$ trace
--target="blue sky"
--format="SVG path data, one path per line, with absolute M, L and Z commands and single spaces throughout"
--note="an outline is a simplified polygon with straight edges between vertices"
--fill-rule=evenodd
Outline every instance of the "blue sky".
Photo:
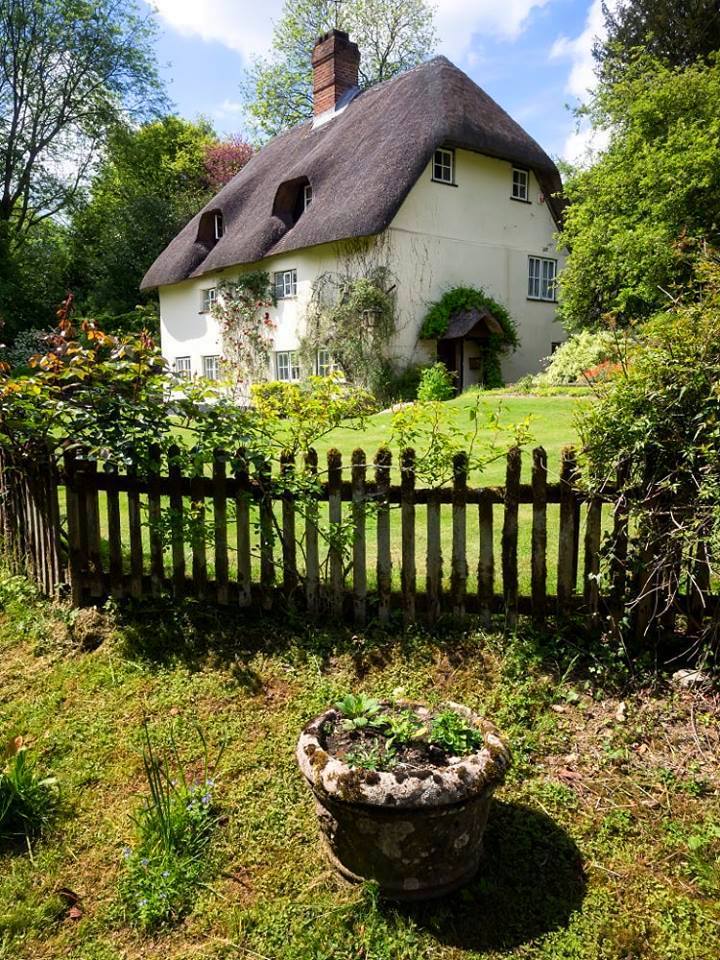
M 601 28 L 600 0 L 436 0 L 436 19 L 440 41 L 439 52 L 446 54 L 492 96 L 555 157 L 578 159 L 587 145 L 587 135 L 575 135 L 575 122 L 566 105 L 575 104 L 592 82 L 591 41 Z M 283 0 L 156 0 L 160 30 L 157 50 L 170 95 L 178 112 L 188 118 L 207 117 L 221 133 L 242 132 L 244 127 L 239 85 L 250 56 L 267 51 L 274 21 L 279 17 Z

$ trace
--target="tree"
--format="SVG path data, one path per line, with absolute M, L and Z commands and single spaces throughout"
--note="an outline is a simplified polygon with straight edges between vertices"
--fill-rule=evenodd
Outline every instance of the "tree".
M 720 242 L 720 165 L 717 160 L 720 143 L 720 61 L 716 56 L 680 71 L 640 56 L 615 83 L 603 82 L 586 111 L 596 126 L 610 131 L 610 144 L 591 168 L 578 171 L 566 181 L 565 192 L 570 202 L 558 243 L 570 251 L 561 279 L 561 317 L 569 329 L 596 328 L 606 319 L 622 324 L 647 317 L 668 303 L 668 295 L 685 284 L 691 275 L 702 241 Z
M 604 1 L 603 8 L 607 37 L 605 41 L 596 44 L 594 54 L 607 76 L 619 73 L 632 62 L 636 48 L 644 48 L 647 53 L 667 66 L 687 67 L 699 59 L 707 60 L 713 52 L 720 50 L 720 5 L 717 0 L 686 0 L 680 4 L 675 0 L 624 0 L 612 8 Z
M 243 168 L 253 155 L 253 147 L 240 137 L 236 135 L 231 137 L 226 140 L 211 144 L 206 149 L 204 160 L 205 176 L 210 187 L 213 191 L 218 191 L 225 185 Z
M 218 145 L 214 132 L 206 122 L 194 123 L 170 116 L 134 129 L 118 126 L 109 138 L 105 156 L 91 185 L 91 198 L 75 215 L 72 226 L 76 279 L 75 286 L 81 310 L 105 315 L 129 312 L 140 300 L 139 285 L 144 274 L 155 258 L 185 224 L 212 195 L 214 186 L 208 183 L 206 165 L 207 153 Z
M 432 9 L 425 0 L 349 0 L 340 6 L 332 0 L 286 0 L 282 16 L 275 26 L 270 55 L 256 59 L 246 77 L 244 94 L 250 116 L 262 136 L 270 137 L 312 115 L 312 81 L 311 52 L 317 37 L 336 26 L 348 32 L 361 51 L 360 82 L 364 88 L 387 79 L 423 61 L 433 52 L 436 40 Z

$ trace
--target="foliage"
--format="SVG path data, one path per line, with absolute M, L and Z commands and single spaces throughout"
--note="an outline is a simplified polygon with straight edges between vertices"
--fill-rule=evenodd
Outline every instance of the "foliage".
M 548 364 L 544 371 L 534 381 L 540 385 L 558 386 L 574 384 L 592 379 L 588 374 L 604 362 L 614 358 L 622 348 L 622 344 L 618 344 L 617 337 L 608 331 L 597 331 L 582 330 L 563 342 L 547 360 Z
M 3 358 L 11 368 L 27 367 L 31 357 L 43 352 L 48 331 L 37 329 L 23 330 L 16 336 L 12 345 L 5 351 Z
M 519 344 L 515 323 L 506 308 L 479 288 L 469 287 L 457 287 L 449 290 L 436 302 L 430 306 L 420 331 L 420 337 L 426 339 L 440 339 L 447 331 L 451 319 L 457 312 L 474 309 L 481 310 L 488 310 L 498 322 L 503 331 L 503 335 L 491 334 L 483 346 L 483 371 L 484 385 L 490 388 L 498 387 L 503 385 L 500 363 L 500 356 L 509 349 L 516 349 Z
M 644 48 L 650 55 L 668 66 L 685 68 L 699 59 L 709 59 L 720 47 L 720 18 L 715 0 L 695 0 L 691 3 L 678 3 L 674 0 L 621 0 L 621 3 L 603 4 L 606 36 L 602 42 L 596 42 L 594 54 L 605 76 L 611 79 L 621 74 L 624 67 L 631 63 L 638 48 Z
M 213 192 L 217 192 L 229 182 L 250 160 L 254 152 L 252 146 L 239 136 L 235 135 L 225 140 L 208 145 L 205 150 L 204 163 L 205 177 L 209 187 Z
M 74 279 L 72 285 L 83 311 L 91 315 L 118 315 L 133 311 L 139 301 L 155 295 L 139 294 L 140 283 L 149 266 L 179 231 L 210 198 L 213 192 L 206 167 L 208 152 L 217 146 L 215 134 L 206 121 L 189 122 L 174 115 L 138 127 L 118 126 L 110 133 L 102 159 L 92 180 L 90 199 L 76 210 L 71 225 Z
M 468 723 L 465 719 L 452 709 L 446 709 L 433 716 L 428 736 L 429 742 L 441 747 L 450 753 L 459 756 L 467 755 L 478 749 L 483 743 L 482 733 L 476 728 Z
M 404 745 L 428 736 L 429 732 L 427 725 L 419 719 L 412 709 L 404 709 L 396 713 L 390 714 L 385 718 L 385 731 L 387 736 L 386 751 L 392 752 L 396 744 Z
M 385 266 L 375 266 L 368 268 L 364 276 L 325 274 L 315 281 L 311 300 L 306 314 L 306 331 L 300 345 L 301 358 L 308 367 L 319 348 L 329 349 L 335 364 L 350 382 L 376 393 L 391 361 L 390 352 L 397 327 L 393 277 Z
M 427 401 L 444 401 L 452 398 L 455 394 L 454 374 L 450 373 L 441 361 L 422 370 L 417 395 L 417 399 L 422 402 Z
M 169 755 L 158 754 L 153 746 L 146 723 L 144 728 L 145 742 L 143 761 L 149 792 L 135 817 L 138 839 L 136 849 L 126 848 L 124 852 L 124 871 L 120 886 L 121 896 L 128 918 L 145 931 L 177 919 L 192 906 L 193 900 L 208 868 L 207 855 L 213 829 L 217 822 L 213 807 L 214 776 L 221 756 L 211 766 L 203 732 L 198 729 L 204 752 L 204 773 L 199 783 L 192 783 L 188 778 L 179 757 L 174 738 L 171 733 Z
M 345 30 L 361 51 L 360 82 L 364 88 L 383 81 L 425 60 L 432 52 L 436 42 L 432 8 L 423 0 L 348 0 L 340 5 L 331 0 L 286 0 L 281 17 L 275 24 L 271 49 L 267 57 L 256 57 L 246 77 L 243 90 L 250 117 L 261 137 L 271 137 L 311 116 L 313 107 L 311 53 L 317 38 L 334 27 Z
M 42 776 L 38 773 L 36 763 L 30 756 L 22 738 L 18 737 L 9 742 L 0 758 L 0 840 L 12 840 L 23 837 L 28 840 L 32 836 L 40 833 L 48 827 L 56 813 L 58 800 L 57 782 L 55 778 Z
M 348 693 L 340 700 L 336 702 L 335 707 L 342 715 L 341 727 L 345 730 L 353 730 L 382 725 L 383 721 L 379 715 L 381 706 L 379 701 L 362 693 L 356 694 Z
M 679 71 L 638 55 L 616 83 L 602 83 L 586 112 L 596 127 L 608 131 L 609 145 L 592 167 L 576 171 L 566 182 L 565 193 L 569 201 L 558 245 L 569 249 L 568 259 L 560 277 L 560 317 L 571 331 L 597 328 L 609 319 L 622 325 L 648 317 L 664 306 L 669 295 L 687 284 L 701 249 L 698 240 L 717 238 L 720 221 L 720 168 L 716 162 L 720 139 L 720 63 L 717 58 Z
M 374 392 L 380 402 L 384 404 L 391 404 L 399 402 L 410 402 L 416 399 L 422 373 L 425 368 L 422 364 L 410 364 L 399 368 L 395 363 L 388 360 L 382 364 L 374 377 Z
M 246 388 L 248 382 L 267 379 L 275 326 L 268 311 L 275 303 L 270 274 L 266 271 L 253 271 L 242 275 L 235 281 L 225 280 L 218 284 L 218 296 L 212 308 L 212 316 L 218 323 L 222 335 L 225 365 L 225 372 L 234 378 L 236 387 L 240 389 Z
M 720 312 L 720 262 L 712 253 L 697 268 L 695 281 L 686 298 L 679 299 L 645 324 L 642 338 L 629 349 L 618 374 L 607 386 L 597 386 L 598 401 L 585 409 L 579 423 L 591 487 L 599 494 L 621 474 L 617 495 L 631 511 L 638 532 L 632 540 L 628 562 L 630 595 L 626 598 L 631 607 L 648 597 L 655 610 L 653 629 L 658 630 L 663 617 L 676 611 L 679 590 L 686 585 L 704 606 L 713 570 L 711 566 L 720 537 Z M 709 618 L 698 650 L 706 655 L 716 649 L 718 630 L 715 614 Z M 612 538 L 606 545 L 606 560 L 615 555 Z M 708 558 L 703 544 L 709 544 Z

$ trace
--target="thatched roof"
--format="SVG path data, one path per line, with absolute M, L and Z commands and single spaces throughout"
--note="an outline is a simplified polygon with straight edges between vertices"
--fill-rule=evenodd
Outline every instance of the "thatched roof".
M 561 208 L 553 197 L 562 187 L 556 166 L 537 143 L 473 81 L 444 57 L 439 57 L 357 95 L 344 111 L 322 126 L 306 122 L 270 141 L 167 246 L 143 279 L 142 289 L 170 284 L 226 267 L 257 262 L 268 256 L 349 238 L 375 235 L 387 228 L 439 145 L 447 145 L 518 163 L 534 170 L 557 220 Z M 307 178 L 313 189 L 313 203 L 296 222 L 277 214 L 276 196 L 281 185 Z M 202 214 L 217 210 L 223 213 L 224 235 L 215 243 L 207 236 L 207 216 L 201 225 Z
M 468 336 L 486 337 L 492 334 L 503 335 L 504 331 L 500 323 L 490 311 L 486 309 L 469 308 L 471 309 L 458 311 L 451 316 L 446 333 L 439 339 L 446 340 L 464 338 Z

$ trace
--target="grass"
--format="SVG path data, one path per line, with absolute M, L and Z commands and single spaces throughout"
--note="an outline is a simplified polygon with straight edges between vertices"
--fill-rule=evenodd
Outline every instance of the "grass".
M 576 631 L 549 638 L 523 632 L 514 637 L 474 631 L 394 635 L 310 630 L 300 624 L 243 620 L 193 603 L 124 608 L 108 615 L 108 639 L 93 653 L 80 653 L 72 642 L 72 615 L 37 599 L 22 580 L 0 581 L 0 725 L 12 736 L 21 735 L 61 784 L 68 811 L 27 856 L 15 850 L 0 850 L 0 959 L 5 960 L 237 960 L 601 960 L 716 960 L 719 929 L 720 734 L 717 724 L 717 698 L 668 686 L 659 675 L 641 683 L 611 649 L 597 647 L 587 654 Z M 313 804 L 295 764 L 294 747 L 301 725 L 351 689 L 382 699 L 400 685 L 412 699 L 463 702 L 494 720 L 512 743 L 515 766 L 493 803 L 482 870 L 465 891 L 436 903 L 402 909 L 378 901 L 371 888 L 348 887 L 329 867 L 320 848 Z M 145 721 L 151 722 L 155 741 L 173 737 L 189 783 L 203 781 L 206 764 L 198 758 L 197 724 L 211 744 L 227 743 L 214 792 L 217 819 L 209 865 L 186 916 L 148 936 L 127 923 L 118 888 L 126 868 L 123 853 L 141 798 L 149 794 L 143 758 Z

